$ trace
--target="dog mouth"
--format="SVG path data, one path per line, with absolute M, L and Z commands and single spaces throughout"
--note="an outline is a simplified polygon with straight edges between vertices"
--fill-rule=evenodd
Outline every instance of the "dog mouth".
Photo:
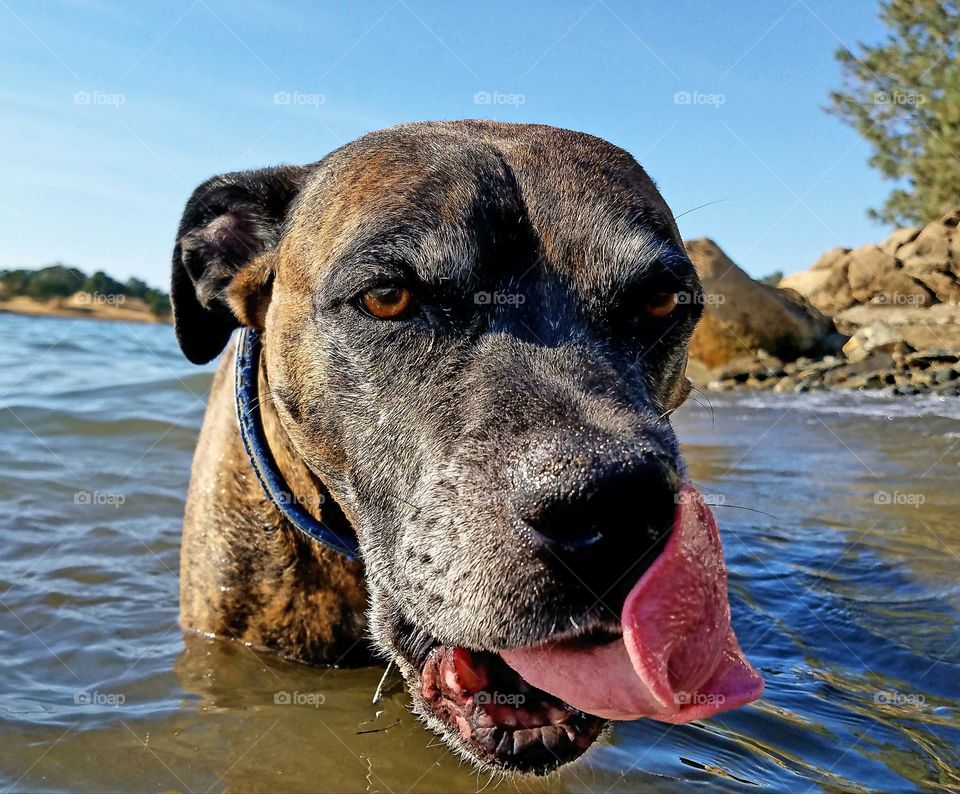
M 417 705 L 429 724 L 482 763 L 507 770 L 543 774 L 581 755 L 596 740 L 608 720 L 632 720 L 644 717 L 675 724 L 705 718 L 756 700 L 763 691 L 763 680 L 744 657 L 730 623 L 726 570 L 718 530 L 710 511 L 694 488 L 686 484 L 680 491 L 673 526 L 665 548 L 628 593 L 621 612 L 619 632 L 596 630 L 588 634 L 557 636 L 533 645 L 492 651 L 477 651 L 426 640 L 412 668 L 419 672 L 411 684 Z
M 487 765 L 506 770 L 542 774 L 578 757 L 595 741 L 607 723 L 606 719 L 580 711 L 559 698 L 532 685 L 506 664 L 498 653 L 471 651 L 464 648 L 438 645 L 430 651 L 419 677 L 419 692 L 429 722 L 439 722 L 448 732 L 455 733 L 473 758 Z

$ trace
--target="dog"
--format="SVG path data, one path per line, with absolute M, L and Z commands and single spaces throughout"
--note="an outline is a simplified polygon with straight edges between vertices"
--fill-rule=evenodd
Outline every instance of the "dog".
M 691 391 L 685 372 L 688 341 L 701 313 L 702 291 L 671 212 L 648 175 L 627 152 L 591 135 L 546 126 L 475 121 L 410 123 L 366 135 L 312 164 L 225 174 L 201 183 L 186 204 L 174 249 L 171 296 L 178 344 L 191 362 L 206 363 L 227 349 L 215 376 L 193 466 L 185 515 L 181 570 L 181 623 L 188 630 L 235 639 L 312 664 L 368 664 L 378 657 L 397 664 L 407 683 L 415 712 L 458 753 L 484 768 L 542 775 L 583 754 L 610 720 L 647 716 L 680 723 L 755 699 L 762 684 L 740 653 L 729 627 L 725 575 L 715 525 L 684 479 L 684 465 L 669 417 Z M 728 693 L 726 707 L 682 702 L 720 690 Z M 671 598 L 685 599 L 679 624 Z

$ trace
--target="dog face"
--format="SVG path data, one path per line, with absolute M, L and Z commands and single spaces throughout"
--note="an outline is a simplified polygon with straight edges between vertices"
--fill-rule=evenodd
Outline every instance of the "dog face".
M 198 188 L 186 210 L 175 252 L 173 294 L 178 338 L 192 361 L 215 357 L 238 322 L 263 329 L 266 376 L 282 426 L 297 452 L 328 488 L 360 538 L 370 598 L 369 615 L 375 645 L 400 665 L 417 711 L 450 745 L 474 761 L 508 770 L 544 772 L 583 753 L 605 724 L 526 684 L 501 660 L 499 651 L 557 640 L 593 643 L 617 636 L 623 598 L 663 547 L 672 522 L 683 467 L 667 414 L 686 397 L 686 344 L 698 317 L 700 287 L 667 206 L 631 156 L 598 138 L 547 127 L 461 122 L 406 125 L 366 136 L 314 165 L 220 176 Z

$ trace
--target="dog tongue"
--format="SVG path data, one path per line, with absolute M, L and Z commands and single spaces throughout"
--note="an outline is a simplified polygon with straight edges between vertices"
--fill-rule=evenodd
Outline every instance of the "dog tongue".
M 502 659 L 528 682 L 585 712 L 610 719 L 628 720 L 644 717 L 679 723 L 698 719 L 751 702 L 761 695 L 764 683 L 742 654 L 730 624 L 726 572 L 718 530 L 712 514 L 692 485 L 682 486 L 671 535 L 663 551 L 628 594 L 621 615 L 623 638 L 605 645 L 588 646 L 576 641 L 503 651 Z

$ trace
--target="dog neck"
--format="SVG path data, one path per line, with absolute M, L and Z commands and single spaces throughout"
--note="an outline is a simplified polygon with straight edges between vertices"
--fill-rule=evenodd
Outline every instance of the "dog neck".
M 272 401 L 268 377 L 257 332 L 251 329 L 244 329 L 238 342 L 235 381 L 237 410 L 243 444 L 252 468 L 266 496 L 276 510 L 295 528 L 309 538 L 350 561 L 357 560 L 358 546 L 355 535 L 338 507 L 330 498 L 327 490 L 297 453 L 279 418 Z

